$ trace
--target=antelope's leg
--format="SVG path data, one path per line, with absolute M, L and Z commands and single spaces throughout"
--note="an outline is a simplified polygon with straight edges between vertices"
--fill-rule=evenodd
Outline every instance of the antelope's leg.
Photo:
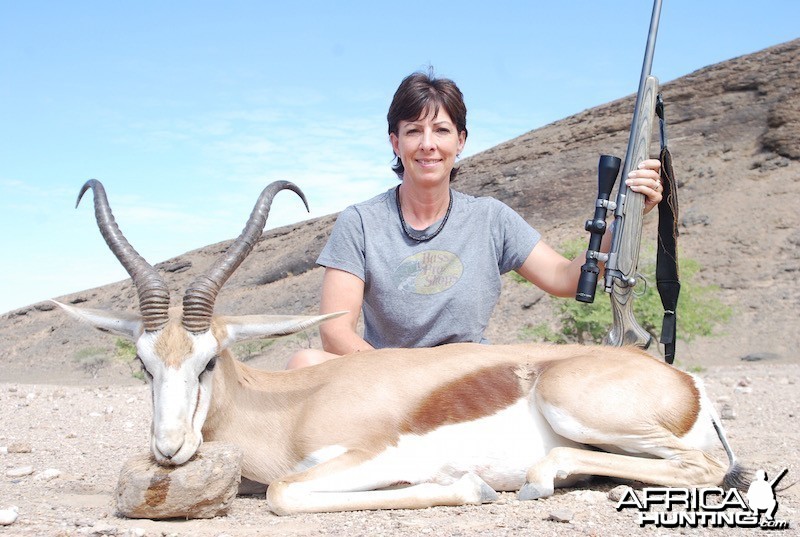
M 667 486 L 716 486 L 720 484 L 725 473 L 725 468 L 717 461 L 700 450 L 686 450 L 669 459 L 655 459 L 563 447 L 551 449 L 549 454 L 530 468 L 527 473 L 526 483 L 519 492 L 519 499 L 529 500 L 553 495 L 555 480 L 574 475 L 593 475 L 613 477 Z
M 497 493 L 475 474 L 466 474 L 452 484 L 423 483 L 391 489 L 375 490 L 403 481 L 382 471 L 378 464 L 371 464 L 372 458 L 360 452 L 349 451 L 331 460 L 322 463 L 304 472 L 287 476 L 270 484 L 267 493 L 269 507 L 275 514 L 284 515 L 297 513 L 392 509 L 414 509 L 445 505 L 451 506 L 486 503 L 497 500 Z

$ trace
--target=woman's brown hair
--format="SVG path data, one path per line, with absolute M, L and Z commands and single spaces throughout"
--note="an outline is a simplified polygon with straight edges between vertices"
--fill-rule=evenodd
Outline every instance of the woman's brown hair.
M 467 135 L 466 118 L 467 111 L 462 92 L 452 80 L 444 78 L 436 78 L 430 68 L 427 73 L 421 72 L 416 72 L 404 78 L 395 93 L 387 115 L 388 133 L 398 135 L 398 128 L 400 121 L 414 121 L 426 115 L 432 111 L 434 116 L 438 115 L 439 109 L 443 107 L 454 123 L 458 133 L 464 132 L 465 139 Z M 402 179 L 404 171 L 404 167 L 400 158 L 396 156 L 396 162 L 392 167 L 393 171 Z M 450 180 L 454 179 L 458 170 L 454 167 L 451 171 Z

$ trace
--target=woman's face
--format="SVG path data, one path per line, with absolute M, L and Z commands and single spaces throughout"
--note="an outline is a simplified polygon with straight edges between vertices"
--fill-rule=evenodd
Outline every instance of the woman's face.
M 397 134 L 391 133 L 390 138 L 394 152 L 402 161 L 404 168 L 403 181 L 410 180 L 429 184 L 449 181 L 450 173 L 455 163 L 456 156 L 462 151 L 467 136 L 463 131 L 459 133 L 449 114 L 441 107 L 435 118 L 432 110 L 415 121 L 399 121 Z

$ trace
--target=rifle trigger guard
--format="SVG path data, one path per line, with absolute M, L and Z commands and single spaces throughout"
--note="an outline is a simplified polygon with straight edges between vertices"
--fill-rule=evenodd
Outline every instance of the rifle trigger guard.
M 637 272 L 636 275 L 638 278 L 631 278 L 634 286 L 638 279 L 639 279 L 643 282 L 643 286 L 640 292 L 637 293 L 634 288 L 633 295 L 638 298 L 642 296 L 646 293 L 648 285 L 647 278 L 642 274 Z

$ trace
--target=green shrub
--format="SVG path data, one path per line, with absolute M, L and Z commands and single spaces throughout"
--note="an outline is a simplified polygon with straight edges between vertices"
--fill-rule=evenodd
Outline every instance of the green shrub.
M 135 344 L 129 340 L 122 338 L 117 338 L 115 342 L 115 358 L 125 361 L 131 361 L 135 359 L 137 355 Z
M 573 298 L 554 298 L 558 329 L 554 330 L 541 326 L 525 328 L 520 335 L 521 339 L 550 341 L 554 343 L 577 342 L 588 342 L 601 343 L 613 324 L 613 316 L 609 300 L 606 296 L 601 276 L 598 283 L 595 301 L 591 304 L 580 303 Z M 693 259 L 679 258 L 681 290 L 677 311 L 677 333 L 679 338 L 690 342 L 694 337 L 711 335 L 716 325 L 728 321 L 733 311 L 719 300 L 719 287 L 714 285 L 701 285 L 695 281 L 700 268 L 699 263 Z M 663 308 L 656 287 L 655 273 L 656 257 L 654 244 L 644 244 L 640 253 L 639 266 L 640 280 L 636 287 L 633 305 L 634 316 L 641 326 L 657 338 L 660 331 L 663 317 Z M 585 252 L 585 238 L 569 240 L 561 249 L 563 255 L 571 259 Z
M 73 358 L 81 369 L 92 375 L 92 377 L 96 377 L 101 369 L 110 365 L 115 362 L 119 362 L 128 365 L 134 378 L 144 381 L 144 376 L 139 367 L 135 362 L 137 352 L 134 343 L 124 338 L 116 338 L 114 345 L 114 350 L 112 351 L 107 347 L 86 347 L 76 352 Z
M 74 354 L 73 359 L 77 364 L 79 368 L 89 374 L 94 378 L 96 378 L 100 370 L 108 364 L 109 360 L 107 349 L 99 347 L 87 347 L 79 350 Z
M 234 345 L 231 350 L 236 358 L 243 362 L 249 361 L 257 355 L 263 353 L 266 349 L 275 344 L 276 339 L 261 339 L 259 340 L 251 340 L 238 343 Z

